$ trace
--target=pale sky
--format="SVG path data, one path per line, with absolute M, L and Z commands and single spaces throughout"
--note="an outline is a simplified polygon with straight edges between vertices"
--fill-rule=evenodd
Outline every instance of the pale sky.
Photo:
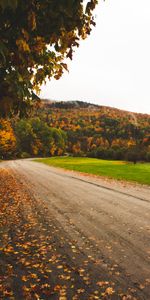
M 69 74 L 66 72 L 61 79 L 57 81 L 53 79 L 46 86 L 42 86 L 41 97 L 50 99 L 61 100 L 80 100 L 103 105 L 111 106 L 123 109 L 137 112 L 150 113 L 150 0 L 107 0 L 104 2 L 101 0 L 95 12 L 96 16 L 96 26 L 87 40 L 81 42 L 79 48 L 75 51 L 73 60 L 69 64 Z

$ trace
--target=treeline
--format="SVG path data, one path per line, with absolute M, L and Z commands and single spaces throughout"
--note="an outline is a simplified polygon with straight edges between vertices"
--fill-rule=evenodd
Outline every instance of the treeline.
M 79 101 L 71 101 L 51 102 L 45 101 L 43 106 L 42 104 L 38 111 L 44 120 L 46 122 L 52 127 L 60 128 L 67 133 L 67 152 L 75 156 L 88 156 L 106 159 L 129 160 L 134 161 L 138 160 L 145 161 L 150 161 L 150 115 L 144 114 L 133 113 L 113 108 L 95 105 Z
M 32 118 L 30 119 L 24 119 L 16 121 L 5 120 L 1 119 L 0 122 L 0 154 L 1 158 L 5 159 L 12 158 L 24 158 L 38 156 L 46 156 L 63 155 L 65 151 L 66 147 L 66 133 L 60 129 L 52 128 L 49 126 L 39 118 Z
M 112 108 L 93 105 L 78 101 L 62 102 L 58 103 L 45 101 L 40 104 L 39 108 L 33 111 L 29 118 L 20 120 L 0 120 L 0 155 L 6 158 L 13 157 L 48 156 L 69 154 L 75 156 L 84 156 L 95 157 L 105 159 L 110 159 L 135 161 L 150 161 L 150 115 L 138 114 L 128 112 Z

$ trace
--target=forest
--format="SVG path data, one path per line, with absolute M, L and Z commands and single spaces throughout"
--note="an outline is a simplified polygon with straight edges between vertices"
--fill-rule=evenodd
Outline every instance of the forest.
M 104 159 L 121 160 L 126 160 L 135 162 L 140 161 L 150 161 L 150 115 L 133 113 L 109 107 L 96 105 L 80 101 L 54 101 L 42 100 L 30 113 L 26 118 L 15 117 L 10 119 L 0 119 L 0 155 L 1 159 L 36 157 L 60 156 L 65 155 L 95 157 Z

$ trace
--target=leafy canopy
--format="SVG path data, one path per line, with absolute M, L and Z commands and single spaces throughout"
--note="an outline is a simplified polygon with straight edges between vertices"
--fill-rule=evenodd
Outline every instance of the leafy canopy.
M 36 95 L 39 91 L 40 85 L 44 82 L 46 78 L 50 79 L 53 77 L 59 80 L 65 68 L 67 70 L 66 58 L 72 58 L 74 47 L 79 47 L 79 39 L 85 39 L 90 33 L 93 25 L 95 25 L 93 11 L 98 1 L 94 0 L 87 1 L 83 0 L 21 0 L 0 0 L 0 107 L 3 114 L 7 114 L 11 110 L 15 113 L 21 111 L 25 111 L 28 106 L 32 103 L 32 100 L 37 99 Z

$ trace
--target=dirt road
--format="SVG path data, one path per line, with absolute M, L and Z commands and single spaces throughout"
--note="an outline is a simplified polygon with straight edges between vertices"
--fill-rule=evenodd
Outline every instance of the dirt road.
M 92 299 L 133 299 L 150 300 L 150 188 L 135 185 L 119 183 L 115 181 L 107 181 L 47 166 L 41 163 L 33 162 L 29 160 L 20 160 L 1 163 L 0 169 L 7 173 L 7 179 L 2 181 L 1 188 L 5 186 L 10 179 L 10 194 L 14 188 L 14 194 L 18 196 L 19 205 L 11 202 L 8 188 L 9 203 L 8 208 L 11 217 L 10 206 L 13 205 L 13 224 L 3 226 L 7 236 L 7 243 L 5 237 L 1 242 L 2 257 L 1 262 L 5 267 L 2 274 L 6 276 L 9 287 L 6 287 L 6 294 L 2 293 L 0 299 L 58 299 L 62 300 L 79 299 L 85 300 Z M 12 281 L 9 283 L 9 274 L 5 273 L 11 263 L 13 270 Z M 10 244 L 14 251 L 4 250 Z M 20 217 L 15 223 L 15 213 Z M 13 179 L 18 187 L 13 188 Z M 20 248 L 26 245 L 22 254 Z M 12 251 L 17 253 L 12 259 Z M 25 265 L 25 261 L 29 261 L 29 265 Z M 25 227 L 27 233 L 22 233 Z M 24 262 L 20 266 L 20 261 Z

